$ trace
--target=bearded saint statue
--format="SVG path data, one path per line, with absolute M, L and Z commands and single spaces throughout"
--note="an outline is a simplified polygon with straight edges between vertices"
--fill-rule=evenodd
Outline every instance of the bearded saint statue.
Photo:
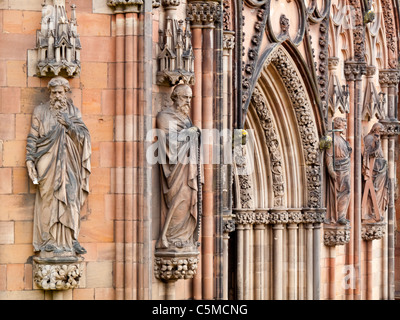
M 89 192 L 89 184 L 91 149 L 90 134 L 82 120 L 80 111 L 74 106 L 72 100 L 67 98 L 66 94 L 70 89 L 68 80 L 61 77 L 52 78 L 48 85 L 50 93 L 50 101 L 35 107 L 32 117 L 30 132 L 27 139 L 27 147 L 26 164 L 29 176 L 34 184 L 38 185 L 35 201 L 34 216 L 33 244 L 35 252 L 41 251 L 58 253 L 69 252 L 79 254 L 87 253 L 77 240 L 80 229 L 80 211 Z
M 180 250 L 192 250 L 197 247 L 198 209 L 198 192 L 200 185 L 201 173 L 198 160 L 200 130 L 193 125 L 189 115 L 192 90 L 188 85 L 180 84 L 175 87 L 171 96 L 173 105 L 164 109 L 158 113 L 156 121 L 157 128 L 163 132 L 164 140 L 160 145 L 166 161 L 160 164 L 161 174 L 161 211 L 162 225 L 161 234 L 156 245 L 157 249 Z

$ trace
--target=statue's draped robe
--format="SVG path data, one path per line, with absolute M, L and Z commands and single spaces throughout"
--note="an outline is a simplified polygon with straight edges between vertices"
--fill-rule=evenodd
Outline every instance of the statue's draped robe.
M 166 248 L 172 245 L 176 247 L 191 247 L 195 245 L 194 240 L 194 235 L 197 225 L 197 210 L 198 172 L 197 161 L 198 143 L 192 143 L 198 141 L 197 133 L 188 131 L 193 125 L 188 117 L 184 118 L 172 108 L 166 108 L 157 115 L 157 128 L 163 131 L 163 137 L 159 137 L 159 152 L 164 155 L 160 157 L 161 179 L 161 219 L 162 229 L 160 238 L 157 244 L 157 248 Z M 188 134 L 192 134 L 193 139 L 188 141 Z
M 327 218 L 330 223 L 335 223 L 338 219 L 342 217 L 346 218 L 346 216 L 350 200 L 350 155 L 352 150 L 348 142 L 340 135 L 335 135 L 334 144 L 328 151 L 327 149 L 326 158 L 328 163 L 332 161 L 335 169 L 336 177 L 336 181 L 334 181 L 330 175 L 328 176 L 329 183 L 327 195 Z M 334 154 L 335 158 L 333 163 L 333 149 L 334 147 Z
M 36 195 L 34 211 L 34 220 L 33 243 L 35 251 L 39 251 L 48 244 L 63 250 L 70 250 L 77 239 L 80 228 L 80 211 L 89 192 L 89 184 L 91 145 L 89 132 L 81 118 L 80 111 L 69 101 L 64 112 L 68 114 L 72 124 L 68 130 L 58 122 L 55 111 L 51 109 L 49 103 L 37 106 L 33 112 L 31 129 L 27 141 L 27 160 L 34 161 L 38 175 L 38 189 Z
M 388 168 L 386 159 L 384 158 L 383 151 L 381 145 L 380 138 L 376 137 L 372 134 L 368 134 L 364 139 L 364 143 L 363 164 L 364 170 L 369 170 L 372 178 L 374 188 L 376 196 L 377 203 L 379 208 L 379 214 L 381 217 L 383 216 L 388 204 L 388 179 L 387 172 Z M 377 217 L 376 213 L 374 211 L 374 207 L 370 197 L 368 197 L 368 204 L 366 208 L 363 208 L 367 216 L 372 217 Z M 371 158 L 375 158 L 373 168 L 370 168 L 370 162 Z

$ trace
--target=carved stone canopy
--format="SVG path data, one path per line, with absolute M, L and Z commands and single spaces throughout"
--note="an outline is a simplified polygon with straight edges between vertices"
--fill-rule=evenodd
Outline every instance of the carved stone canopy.
M 80 75 L 80 52 L 81 46 L 79 34 L 77 32 L 77 23 L 75 9 L 75 5 L 71 5 L 71 19 L 69 20 L 66 14 L 65 5 L 65 0 L 60 1 L 54 1 L 54 5 L 50 5 L 45 2 L 43 3 L 41 25 L 41 29 L 37 31 L 37 41 L 36 45 L 37 55 L 37 75 L 40 77 L 58 75 L 63 72 L 70 77 Z

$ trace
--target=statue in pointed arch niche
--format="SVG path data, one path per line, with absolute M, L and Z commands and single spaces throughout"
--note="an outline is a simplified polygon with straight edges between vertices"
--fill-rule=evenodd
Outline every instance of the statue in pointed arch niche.
M 364 179 L 364 188 L 362 202 L 362 216 L 363 222 L 373 223 L 382 221 L 385 210 L 386 211 L 388 203 L 388 186 L 389 182 L 387 174 L 388 168 L 387 161 L 384 157 L 380 137 L 385 127 L 377 121 L 372 127 L 369 133 L 364 138 L 364 149 L 362 163 L 362 171 Z
M 332 144 L 325 154 L 325 159 L 329 175 L 328 177 L 327 200 L 327 209 L 325 223 L 330 224 L 335 224 L 345 225 L 349 224 L 349 220 L 346 218 L 348 208 L 350 201 L 350 193 L 351 189 L 350 178 L 350 157 L 352 150 L 348 141 L 346 141 L 343 135 L 347 127 L 347 120 L 343 117 L 335 117 L 333 120 Z
M 67 93 L 70 89 L 69 81 L 59 76 L 49 80 L 48 86 L 50 93 L 50 101 L 35 108 L 32 117 L 30 132 L 27 139 L 26 153 L 26 164 L 29 176 L 34 184 L 38 185 L 35 201 L 34 214 L 33 247 L 36 252 L 82 254 L 87 252 L 78 242 L 78 236 L 80 229 L 80 212 L 89 192 L 89 184 L 91 149 L 90 134 L 82 119 L 80 111 L 74 106 L 72 100 L 67 98 Z

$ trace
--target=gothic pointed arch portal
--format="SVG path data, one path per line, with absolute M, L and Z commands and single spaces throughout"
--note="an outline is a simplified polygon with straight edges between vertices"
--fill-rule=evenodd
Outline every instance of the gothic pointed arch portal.
M 238 299 L 320 299 L 320 230 L 325 211 L 322 207 L 321 158 L 319 147 L 319 129 L 317 124 L 319 115 L 314 112 L 313 101 L 302 75 L 288 51 L 282 45 L 275 47 L 266 58 L 254 89 L 246 116 L 244 128 L 254 137 L 253 143 L 248 143 L 245 155 L 247 157 L 246 164 L 253 166 L 249 173 L 236 176 L 236 231 L 231 244 L 236 248 L 234 273 L 236 280 L 234 284 Z

